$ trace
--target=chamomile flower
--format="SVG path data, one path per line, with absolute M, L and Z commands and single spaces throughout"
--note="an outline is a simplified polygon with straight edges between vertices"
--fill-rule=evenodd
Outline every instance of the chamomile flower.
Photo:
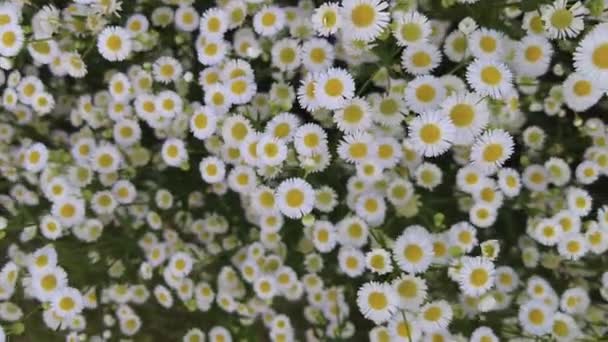
M 380 324 L 389 320 L 397 310 L 395 303 L 397 299 L 396 296 L 395 291 L 389 284 L 373 282 L 368 282 L 360 287 L 357 293 L 357 304 L 362 314 L 368 319 L 372 320 L 375 324 Z
M 349 37 L 366 41 L 371 41 L 378 37 L 384 28 L 388 25 L 390 17 L 387 11 L 388 5 L 385 1 L 379 0 L 346 0 L 342 2 L 341 12 L 343 20 L 343 30 Z
M 588 13 L 586 8 L 581 2 L 577 2 L 568 8 L 568 2 L 565 0 L 556 0 L 550 5 L 545 6 L 541 8 L 541 16 L 548 37 L 552 39 L 556 39 L 575 38 L 584 28 L 583 16 Z
M 454 138 L 455 127 L 450 118 L 446 116 L 442 115 L 438 112 L 427 112 L 420 115 L 410 122 L 409 133 L 410 140 L 417 152 L 427 157 L 436 157 L 446 152 L 451 145 Z
M 510 92 L 513 86 L 512 83 L 512 73 L 505 64 L 499 62 L 495 62 L 491 60 L 477 59 L 467 66 L 466 78 L 471 87 L 480 95 L 485 96 L 489 96 L 493 98 L 500 99 Z
M 497 216 L 497 209 L 493 206 L 483 203 L 475 203 L 469 210 L 469 218 L 470 222 L 476 226 L 481 228 L 485 228 L 489 227 L 495 223 Z
M 572 187 L 568 189 L 566 197 L 568 208 L 575 214 L 581 217 L 583 217 L 589 214 L 591 210 L 592 206 L 592 198 L 586 190 L 579 188 Z
M 359 249 L 351 247 L 341 247 L 338 253 L 338 263 L 341 271 L 349 277 L 354 278 L 361 276 L 365 270 L 365 257 L 363 253 Z
M 327 143 L 327 135 L 323 128 L 313 123 L 309 123 L 298 127 L 295 133 L 294 138 L 294 145 L 297 152 L 301 155 L 309 156 L 316 153 L 320 152 Z
M 153 67 L 153 75 L 156 80 L 161 83 L 166 84 L 177 80 L 182 74 L 183 68 L 181 64 L 173 57 L 164 56 L 159 58 L 154 62 Z
M 293 219 L 298 219 L 312 211 L 314 204 L 314 191 L 310 184 L 299 178 L 291 178 L 284 181 L 278 186 L 276 192 L 278 209 L 286 216 Z
M 109 26 L 104 29 L 99 35 L 97 39 L 97 47 L 100 54 L 106 59 L 110 61 L 121 61 L 127 58 L 132 49 L 131 32 L 121 27 Z
M 225 58 L 229 50 L 229 44 L 221 38 L 211 37 L 206 37 L 202 35 L 197 39 L 196 47 L 197 57 L 199 62 L 204 65 L 216 65 L 222 62 Z
M 470 52 L 468 50 L 468 42 L 467 37 L 462 32 L 458 30 L 454 30 L 447 36 L 444 43 L 443 50 L 446 56 L 450 61 L 455 62 L 461 62 L 464 58 L 469 56 Z

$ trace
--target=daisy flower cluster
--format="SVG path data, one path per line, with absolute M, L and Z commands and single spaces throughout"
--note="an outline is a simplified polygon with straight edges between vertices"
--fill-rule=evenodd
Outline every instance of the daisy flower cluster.
M 608 3 L 604 0 L 341 0 L 329 1 L 215 0 L 88 0 L 54 1 L 0 0 L 0 341 L 281 341 L 402 341 L 406 342 L 603 341 L 608 335 L 608 130 L 604 112 L 608 107 Z

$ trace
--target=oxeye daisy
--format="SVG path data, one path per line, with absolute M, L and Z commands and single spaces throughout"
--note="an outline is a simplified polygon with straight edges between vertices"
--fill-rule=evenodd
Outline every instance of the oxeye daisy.
M 486 228 L 491 226 L 496 220 L 497 216 L 497 212 L 496 208 L 490 205 L 483 203 L 475 203 L 469 210 L 469 219 L 471 223 L 478 227 L 482 228 Z
M 386 211 L 386 205 L 384 201 L 383 197 L 373 194 L 362 194 L 357 200 L 355 204 L 355 211 L 357 215 L 362 218 L 371 225 L 376 226 L 383 222 L 385 217 Z
M 407 84 L 405 91 L 405 102 L 411 110 L 417 113 L 421 113 L 437 109 L 440 104 L 446 97 L 446 90 L 441 83 L 441 81 L 435 77 L 431 76 L 419 76 Z
M 126 59 L 131 51 L 132 47 L 131 38 L 131 33 L 127 30 L 120 27 L 113 26 L 107 27 L 99 34 L 97 41 L 97 47 L 101 55 L 106 59 L 110 61 L 121 61 Z
M 402 234 L 396 239 L 393 249 L 393 255 L 397 263 L 401 269 L 409 273 L 422 273 L 431 265 L 433 253 L 431 239 L 430 235 L 427 230 L 420 226 L 410 226 L 404 230 Z
M 388 321 L 397 310 L 395 303 L 397 298 L 396 297 L 395 291 L 389 284 L 373 282 L 369 282 L 360 287 L 357 293 L 357 305 L 364 316 L 378 324 Z
M 204 100 L 205 104 L 213 109 L 217 115 L 222 115 L 228 112 L 232 105 L 230 93 L 226 86 L 222 84 L 217 84 L 210 86 L 206 90 Z
M 577 36 L 584 28 L 583 16 L 588 12 L 586 7 L 580 2 L 576 2 L 572 6 L 568 7 L 568 0 L 556 0 L 550 5 L 541 7 L 541 16 L 548 37 L 552 39 L 558 39 L 573 38 Z
M 375 39 L 389 23 L 389 13 L 387 13 L 388 4 L 381 0 L 346 0 L 342 2 L 341 12 L 343 19 L 343 32 L 355 39 L 360 39 L 366 41 L 370 41 Z
M 409 128 L 409 136 L 414 147 L 418 152 L 427 157 L 434 157 L 445 153 L 450 147 L 454 137 L 455 128 L 452 122 L 448 117 L 444 116 L 437 112 L 428 112 L 420 115 L 411 121 Z
M 505 64 L 488 60 L 477 59 L 468 65 L 466 75 L 467 81 L 474 90 L 480 95 L 499 99 L 504 97 L 512 88 L 512 73 Z
M 282 182 L 277 188 L 276 192 L 278 208 L 285 216 L 294 219 L 298 219 L 312 211 L 314 204 L 314 191 L 310 184 L 299 178 L 291 178 Z
M 558 253 L 566 259 L 573 260 L 578 260 L 583 257 L 587 253 L 589 249 L 589 245 L 583 234 L 579 233 L 569 233 L 564 236 L 558 243 Z
M 471 153 L 470 157 L 473 164 L 488 173 L 492 173 L 498 170 L 511 155 L 514 149 L 514 144 L 513 139 L 510 134 L 505 131 L 499 129 L 487 131 L 479 137 L 478 137 L 471 149 Z
M 414 172 L 414 176 L 417 185 L 428 190 L 432 190 L 439 185 L 442 181 L 443 174 L 440 168 L 436 165 L 432 163 L 424 162 L 417 167 Z
M 603 93 L 595 79 L 575 72 L 570 74 L 563 83 L 562 87 L 564 95 L 564 99 L 567 106 L 573 110 L 579 112 L 585 111 L 597 103 L 603 95 Z
M 286 20 L 284 11 L 280 8 L 275 6 L 265 6 L 256 13 L 253 18 L 253 27 L 257 33 L 263 36 L 272 36 L 279 32 L 284 26 Z
M 512 197 L 517 196 L 520 192 L 522 186 L 520 177 L 519 173 L 515 170 L 510 168 L 502 168 L 498 173 L 498 185 L 502 192 L 508 197 Z
M 311 19 L 313 27 L 318 34 L 322 36 L 328 36 L 334 34 L 341 28 L 342 24 L 342 18 L 339 5 L 337 3 L 329 2 L 321 4 L 322 5 L 317 8 L 313 12 Z
M 346 70 L 338 68 L 330 68 L 327 71 L 317 75 L 315 85 L 314 93 L 319 105 L 328 109 L 333 110 L 343 107 L 346 100 L 350 99 L 354 96 L 355 84 L 353 78 Z

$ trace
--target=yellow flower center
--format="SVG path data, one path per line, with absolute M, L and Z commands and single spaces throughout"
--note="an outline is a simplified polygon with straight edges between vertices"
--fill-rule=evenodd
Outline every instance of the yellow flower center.
M 375 9 L 371 5 L 363 3 L 354 7 L 351 12 L 351 18 L 354 25 L 360 28 L 364 28 L 368 27 L 374 23 L 376 15 Z

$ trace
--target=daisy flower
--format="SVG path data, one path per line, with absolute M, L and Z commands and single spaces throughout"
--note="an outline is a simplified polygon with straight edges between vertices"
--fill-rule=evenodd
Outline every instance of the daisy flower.
M 554 312 L 543 302 L 539 300 L 531 300 L 520 306 L 518 315 L 519 323 L 522 327 L 524 331 L 534 335 L 543 335 L 551 331 L 553 323 Z
M 112 145 L 106 144 L 107 145 L 98 146 L 95 150 L 91 155 L 91 164 L 94 170 L 102 174 L 114 172 L 118 170 L 120 166 L 122 161 L 122 157 L 120 153 L 117 148 Z
M 299 178 L 291 178 L 284 181 L 278 186 L 276 191 L 277 203 L 279 210 L 286 216 L 293 219 L 298 219 L 312 211 L 314 204 L 314 191 L 310 184 Z
M 371 127 L 372 122 L 371 117 L 371 109 L 369 103 L 364 99 L 357 97 L 355 97 L 347 101 L 346 100 L 344 107 L 334 112 L 333 119 L 339 129 L 345 133 L 353 133 L 357 131 L 364 131 Z
M 447 36 L 444 42 L 443 49 L 446 56 L 450 61 L 455 62 L 460 62 L 471 53 L 468 50 L 468 41 L 466 36 L 462 32 L 458 30 L 454 30 Z
M 430 333 L 439 330 L 447 328 L 453 317 L 453 311 L 449 303 L 444 300 L 440 300 L 436 301 L 430 302 L 420 308 L 420 312 L 418 317 L 421 328 L 424 332 Z
M 416 11 L 410 11 L 406 13 L 398 15 L 394 23 L 392 32 L 397 41 L 400 46 L 406 46 L 415 45 L 426 41 L 428 36 L 431 34 L 431 26 L 427 17 L 424 15 Z
M 468 65 L 466 75 L 467 81 L 474 90 L 481 96 L 489 96 L 498 99 L 502 98 L 512 90 L 512 73 L 505 64 L 488 60 L 477 59 Z
M 433 253 L 431 237 L 427 230 L 420 226 L 410 226 L 404 230 L 402 234 L 396 239 L 393 249 L 393 255 L 397 263 L 402 270 L 409 273 L 422 273 L 429 267 L 432 261 Z
M 419 43 L 421 44 L 411 45 L 404 49 L 401 60 L 402 67 L 411 74 L 415 75 L 428 74 L 440 64 L 441 60 L 441 54 L 439 50 L 435 45 L 428 43 Z
M 278 139 L 268 135 L 264 135 L 258 140 L 256 150 L 257 148 L 257 154 L 263 164 L 273 166 L 280 165 L 287 157 L 287 147 L 284 142 Z
M 501 32 L 491 29 L 481 28 L 474 31 L 468 38 L 468 44 L 467 46 L 472 56 L 478 59 L 493 61 L 500 61 L 505 53 L 504 40 L 504 36 Z
M 371 41 L 378 37 L 384 28 L 388 25 L 390 18 L 387 11 L 388 4 L 381 0 L 344 0 L 342 3 L 341 12 L 343 19 L 343 32 L 352 38 L 367 41 Z
M 578 233 L 569 233 L 564 236 L 558 243 L 558 251 L 560 255 L 569 260 L 578 260 L 584 256 L 588 252 L 589 248 L 588 242 L 582 234 Z
M 451 145 L 454 138 L 455 127 L 449 117 L 441 115 L 439 112 L 427 112 L 418 116 L 410 122 L 409 131 L 408 135 L 414 148 L 420 153 L 427 157 L 436 157 L 446 152 Z
M 204 12 L 200 21 L 200 31 L 204 36 L 209 37 L 222 38 L 225 32 L 227 31 L 229 22 L 228 15 L 224 9 L 216 7 L 213 7 L 208 9 Z M 197 22 L 197 20 L 193 20 L 193 24 Z
M 49 155 L 47 147 L 43 144 L 37 142 L 28 147 L 24 155 L 24 162 L 23 166 L 27 171 L 34 172 L 40 172 L 46 167 Z
M 488 130 L 476 140 L 471 149 L 470 157 L 473 164 L 488 173 L 492 173 L 498 170 L 511 155 L 514 149 L 514 144 L 513 139 L 510 134 L 503 130 L 496 129 L 494 130 Z
M 51 300 L 51 306 L 57 316 L 65 319 L 73 317 L 82 311 L 83 305 L 83 301 L 81 293 L 76 289 L 70 287 L 66 287 L 56 292 Z
M 333 65 L 335 54 L 333 45 L 329 43 L 326 39 L 314 38 L 303 43 L 300 51 L 302 63 L 305 68 L 312 72 L 321 72 L 327 69 Z
M 574 63 L 576 71 L 592 79 L 599 84 L 602 88 L 606 88 L 608 84 L 606 77 L 608 74 L 608 37 L 608 25 L 601 24 L 594 27 L 579 43 L 573 55 Z
M 18 23 L 0 26 L 0 55 L 8 57 L 12 57 L 17 55 L 23 46 L 25 39 L 23 31 L 20 25 Z
M 285 38 L 274 43 L 271 50 L 272 64 L 278 67 L 282 71 L 292 71 L 296 69 L 300 66 L 301 62 L 301 48 L 297 40 L 293 39 Z
M 514 67 L 518 74 L 531 77 L 537 77 L 543 75 L 548 71 L 553 53 L 553 47 L 549 41 L 542 37 L 532 35 L 528 35 L 520 40 L 514 56 Z
M 593 78 L 585 76 L 579 73 L 574 72 L 567 77 L 562 86 L 566 105 L 574 111 L 581 112 L 585 111 L 597 103 L 603 95 L 603 92 L 600 88 L 594 77 Z
M 354 97 L 355 84 L 353 78 L 346 70 L 338 68 L 329 68 L 327 71 L 317 75 L 315 85 L 315 95 L 319 105 L 328 109 L 333 110 L 338 109 L 344 106 L 345 101 Z
M 556 0 L 550 5 L 541 7 L 541 16 L 548 37 L 552 39 L 563 39 L 576 37 L 584 28 L 583 16 L 588 12 L 585 6 L 580 1 L 575 3 L 570 7 L 568 8 L 568 0 Z
M 131 38 L 131 32 L 121 27 L 114 26 L 110 26 L 105 28 L 99 35 L 97 39 L 97 48 L 102 57 L 110 61 L 121 61 L 126 59 L 131 51 L 132 47 Z
M 52 206 L 51 211 L 52 215 L 58 219 L 63 226 L 67 227 L 71 227 L 79 223 L 84 219 L 85 213 L 85 205 L 83 200 L 70 197 L 65 197 L 54 202 Z
M 328 36 L 334 34 L 341 28 L 342 24 L 342 18 L 339 5 L 336 3 L 330 2 L 326 2 L 314 10 L 311 19 L 313 27 L 318 34 L 322 36 Z
M 351 163 L 357 163 L 366 160 L 373 152 L 375 144 L 371 135 L 366 133 L 357 132 L 351 135 L 346 135 L 340 143 L 338 147 L 338 155 L 344 160 Z
M 257 33 L 263 36 L 272 36 L 279 32 L 284 26 L 286 20 L 284 11 L 280 7 L 272 6 L 265 6 L 256 13 L 253 18 L 253 27 Z
M 389 320 L 394 315 L 397 310 L 395 304 L 397 298 L 393 288 L 389 284 L 373 282 L 369 282 L 362 285 L 357 292 L 357 304 L 361 312 L 366 318 L 372 320 L 375 324 L 380 324 Z
M 490 288 L 494 286 L 495 277 L 494 270 L 494 264 L 490 261 L 482 257 L 463 257 L 461 260 L 462 265 L 458 275 L 458 282 L 463 293 L 470 296 L 477 297 L 487 292 Z
M 338 263 L 341 271 L 349 277 L 354 278 L 361 276 L 365 270 L 365 257 L 361 250 L 351 247 L 341 247 L 338 253 Z
M 446 96 L 446 90 L 439 79 L 435 77 L 426 75 L 428 76 L 419 76 L 417 77 L 407 84 L 405 91 L 405 102 L 411 110 L 419 114 L 437 109 Z

